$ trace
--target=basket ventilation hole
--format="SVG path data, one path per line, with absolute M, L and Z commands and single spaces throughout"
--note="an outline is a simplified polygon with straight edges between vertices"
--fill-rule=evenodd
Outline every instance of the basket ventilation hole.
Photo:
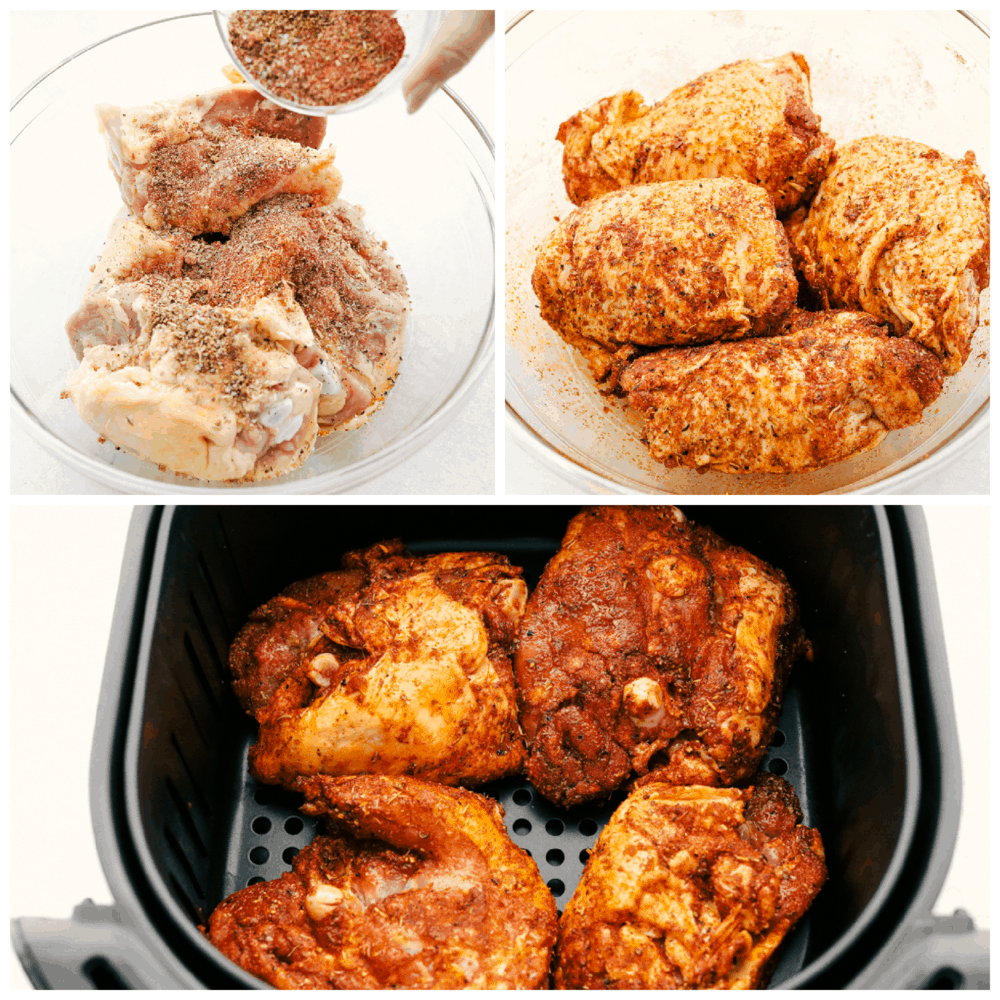
M 771 772 L 777 775 L 784 775 L 788 770 L 788 765 L 786 761 L 779 758 L 775 758 L 770 761 L 768 767 Z
M 584 819 L 579 823 L 578 828 L 580 833 L 585 836 L 593 836 L 597 831 L 597 825 L 595 821 L 591 819 Z
M 299 849 L 295 847 L 287 847 L 282 854 L 282 858 L 285 863 L 290 865 L 299 852 Z
M 531 793 L 528 789 L 522 788 L 515 791 L 513 795 L 513 800 L 515 804 L 523 806 L 531 802 Z
M 565 859 L 564 853 L 558 849 L 550 849 L 546 855 L 546 862 L 552 866 L 558 866 L 562 865 Z
M 96 989 L 103 990 L 125 990 L 131 987 L 124 981 L 110 962 L 102 957 L 95 957 L 86 963 L 82 969 L 83 974 L 91 981 Z
M 591 851 L 588 847 L 580 851 L 579 857 L 580 863 L 586 864 L 589 858 Z
M 266 834 L 271 828 L 271 821 L 266 817 L 261 816 L 254 819 L 251 829 L 258 834 Z
M 546 832 L 551 836 L 560 836 L 565 829 L 564 824 L 560 819 L 550 819 L 546 824 Z
M 284 828 L 285 832 L 291 835 L 296 835 L 302 831 L 304 824 L 302 820 L 298 817 L 294 816 L 289 818 L 285 821 Z
M 562 880 L 558 879 L 552 879 L 546 883 L 548 887 L 556 898 L 560 896 L 565 892 L 565 886 Z
M 248 880 L 247 885 L 251 886 L 265 881 L 262 876 L 254 876 Z
M 267 862 L 269 858 L 269 852 L 264 846 L 257 846 L 250 851 L 249 855 L 249 859 L 253 864 L 261 865 Z
M 271 798 L 271 790 L 266 787 L 259 787 L 254 793 L 254 801 L 261 805 L 267 805 Z
M 782 746 L 787 741 L 784 733 L 779 730 L 775 732 L 771 742 L 771 746 L 776 747 Z
M 531 832 L 532 827 L 530 822 L 527 820 L 522 818 L 515 821 L 513 825 L 513 829 L 514 833 L 523 836 Z
M 964 988 L 964 978 L 962 974 L 953 968 L 946 967 L 936 971 L 935 973 L 923 988 L 926 989 L 960 989 Z

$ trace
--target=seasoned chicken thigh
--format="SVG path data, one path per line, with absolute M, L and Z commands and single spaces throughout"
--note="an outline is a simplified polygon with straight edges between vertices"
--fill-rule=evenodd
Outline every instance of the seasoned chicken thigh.
M 259 781 L 290 786 L 299 775 L 375 773 L 415 775 L 448 784 L 478 784 L 519 772 L 523 761 L 523 745 L 509 656 L 527 595 L 520 571 L 500 555 L 470 552 L 410 557 L 398 540 L 344 556 L 342 570 L 295 584 L 254 612 L 233 643 L 230 660 L 235 692 L 244 708 L 260 722 L 259 740 L 250 750 L 250 771 Z
M 765 773 L 748 789 L 719 789 L 695 786 L 678 787 L 645 778 L 616 812 L 602 832 L 578 886 L 561 919 L 554 984 L 561 989 L 757 989 L 767 985 L 769 959 L 818 894 L 826 880 L 825 854 L 819 832 L 801 825 L 802 813 L 792 788 L 781 778 Z
M 544 989 L 557 931 L 555 902 L 531 858 L 508 839 L 499 805 L 475 793 L 405 777 L 366 776 L 301 780 L 296 788 L 306 795 L 305 813 L 327 816 L 330 834 L 319 836 L 293 860 L 293 871 L 276 880 L 247 887 L 221 903 L 211 915 L 207 937 L 222 953 L 254 975 L 280 989 Z
M 645 436 L 652 455 L 670 467 L 709 468 L 728 473 L 792 473 L 817 469 L 875 447 L 891 431 L 920 421 L 924 409 L 939 395 L 943 380 L 939 359 L 912 340 L 889 336 L 868 314 L 844 312 L 796 313 L 784 334 L 773 337 L 654 352 L 641 357 L 625 369 L 619 380 L 632 406 L 646 414 Z
M 303 365 L 303 350 L 314 342 L 310 327 L 287 285 L 279 285 L 257 300 L 231 308 L 211 304 L 209 272 L 222 244 L 203 244 L 177 229 L 150 230 L 122 210 L 116 219 L 79 310 L 67 321 L 67 332 L 81 365 L 67 376 L 67 393 L 85 422 L 118 447 L 179 474 L 212 481 L 246 481 L 267 479 L 298 467 L 310 455 L 317 432 L 318 408 L 323 390 L 318 367 Z
M 541 304 L 541 316 L 569 342 L 586 351 L 595 344 L 614 352 L 625 345 L 650 346 L 680 345 L 772 333 L 796 302 L 797 286 L 784 232 L 775 217 L 770 198 L 763 189 L 739 180 L 718 179 L 699 181 L 678 181 L 629 188 L 592 200 L 563 220 L 541 249 L 531 282 Z
M 256 203 L 281 193 L 308 194 L 316 205 L 331 203 L 339 193 L 343 178 L 333 165 L 334 150 L 317 151 L 325 133 L 325 119 L 288 112 L 244 84 L 145 106 L 124 109 L 102 104 L 96 110 L 113 172 L 118 180 L 126 206 L 149 227 L 157 230 L 167 224 L 194 234 L 208 232 L 228 233 L 234 221 Z
M 634 774 L 653 772 L 675 784 L 729 785 L 749 779 L 763 759 L 775 729 L 785 684 L 796 657 L 811 650 L 800 626 L 795 595 L 782 573 L 706 529 L 689 524 L 676 507 L 588 507 L 571 521 L 559 552 L 550 560 L 522 619 L 515 665 L 528 758 L 525 771 L 537 790 L 562 807 L 609 795 Z
M 826 305 L 862 309 L 889 325 L 896 334 L 908 336 L 940 357 L 945 374 L 957 373 L 969 355 L 971 338 L 978 324 L 979 293 L 989 285 L 989 187 L 971 152 L 956 161 L 923 144 L 904 139 L 873 135 L 840 147 L 807 215 L 803 209 L 787 224 L 794 254 L 805 279 Z
M 759 62 L 747 60 L 717 68 L 678 88 L 657 104 L 647 108 L 640 94 L 630 90 L 605 99 L 561 124 L 557 139 L 564 143 L 563 174 L 568 197 L 575 204 L 628 185 L 697 178 L 732 177 L 760 185 L 770 194 L 780 214 L 808 201 L 824 174 L 835 143 L 820 130 L 820 120 L 811 109 L 809 69 L 804 57 L 794 52 L 783 56 Z
M 313 333 L 312 350 L 307 347 L 298 353 L 299 361 L 324 384 L 318 412 L 320 433 L 353 429 L 365 423 L 382 406 L 398 375 L 410 307 L 407 283 L 385 244 L 364 227 L 362 208 L 339 200 L 315 209 L 306 199 L 280 196 L 258 206 L 234 224 L 231 236 L 212 269 L 212 302 L 232 307 L 256 301 L 276 288 L 291 286 Z
M 365 230 L 359 209 L 340 201 L 317 209 L 304 197 L 280 196 L 255 206 L 234 224 L 230 240 L 205 242 L 171 225 L 154 231 L 123 211 L 117 217 L 79 309 L 67 321 L 67 330 L 81 366 L 68 377 L 68 391 L 84 421 L 118 446 L 173 471 L 206 480 L 234 481 L 270 478 L 300 466 L 312 450 L 317 435 L 360 426 L 382 405 L 397 376 L 409 306 L 406 282 L 384 245 Z

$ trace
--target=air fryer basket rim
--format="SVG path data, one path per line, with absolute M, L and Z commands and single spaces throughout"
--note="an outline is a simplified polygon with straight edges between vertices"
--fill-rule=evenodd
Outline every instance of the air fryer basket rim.
M 890 610 L 890 622 L 897 668 L 896 678 L 899 691 L 904 735 L 906 784 L 903 820 L 896 849 L 876 891 L 857 919 L 837 941 L 808 966 L 782 984 L 783 989 L 793 989 L 807 985 L 809 981 L 831 967 L 859 941 L 875 920 L 895 888 L 901 871 L 909 854 L 916 824 L 920 785 L 920 755 L 916 732 L 916 720 L 912 691 L 912 684 L 904 626 L 905 621 L 889 522 L 884 507 L 875 507 L 874 512 L 879 528 L 879 543 L 885 568 L 885 581 Z
M 91 754 L 90 799 L 92 822 L 98 854 L 117 908 L 126 912 L 140 933 L 150 942 L 161 943 L 170 951 L 161 923 L 160 901 L 144 876 L 148 870 L 138 857 L 128 825 L 124 805 L 126 727 L 131 710 L 134 677 L 145 620 L 150 608 L 149 595 L 157 554 L 163 547 L 162 534 L 158 529 L 165 511 L 162 506 L 137 505 L 133 510 L 115 605 L 116 613 L 105 662 Z M 187 988 L 196 989 L 205 985 L 176 959 L 171 964 L 175 975 Z M 131 612 L 127 623 L 118 616 L 127 609 Z
M 142 833 L 141 810 L 134 783 L 125 781 L 124 822 L 116 822 L 111 801 L 116 781 L 109 775 L 115 759 L 124 770 L 117 777 L 120 782 L 137 767 L 142 731 L 138 700 L 130 697 L 131 690 L 141 690 L 148 676 L 150 645 L 157 605 L 146 583 L 159 580 L 176 509 L 136 508 L 130 533 L 128 552 L 144 551 L 144 570 L 127 581 L 124 571 L 118 601 L 126 600 L 135 613 L 125 655 L 110 648 L 104 684 L 109 700 L 102 695 L 102 707 L 106 720 L 117 716 L 117 727 L 98 726 L 94 742 L 92 792 L 94 823 L 100 856 L 117 900 L 134 913 L 143 930 L 153 938 L 183 937 L 183 952 L 197 954 L 197 965 L 217 970 L 212 980 L 220 977 L 250 988 L 270 988 L 222 956 L 202 937 L 163 881 Z M 906 783 L 904 815 L 896 850 L 877 890 L 855 922 L 809 966 L 782 984 L 783 989 L 803 986 L 851 949 L 871 924 L 893 890 L 910 850 L 916 820 L 920 783 L 920 765 L 905 627 L 890 521 L 883 507 L 873 509 L 879 528 L 879 543 L 885 563 L 887 592 L 892 614 L 892 633 L 898 666 L 897 677 L 903 714 L 906 755 Z M 905 523 L 915 520 L 926 539 L 921 512 L 907 510 L 902 516 Z M 126 686 L 123 660 L 131 660 L 134 684 Z M 121 731 L 123 700 L 128 698 L 128 720 L 124 735 Z M 957 829 L 957 816 L 950 840 L 941 849 L 951 851 Z M 166 933 L 161 916 L 173 925 L 173 934 Z M 192 986 L 204 986 L 203 982 L 188 972 Z M 940 880 L 932 889 L 931 904 L 940 888 Z M 119 656 L 114 673 L 110 671 L 114 655 Z
M 957 728 L 940 607 L 926 520 L 920 507 L 888 508 L 900 587 L 906 589 L 911 614 L 906 617 L 907 632 L 906 647 L 919 662 L 919 669 L 910 668 L 913 684 L 924 687 L 920 699 L 925 711 L 917 714 L 918 741 L 922 749 L 921 801 L 915 839 L 920 842 L 925 827 L 931 844 L 916 844 L 897 888 L 910 887 L 903 914 L 875 957 L 857 969 L 847 988 L 873 988 L 884 984 L 886 972 L 899 963 L 907 940 L 927 934 L 935 920 L 930 916 L 949 868 L 957 839 L 962 797 L 962 772 Z M 939 789 L 929 789 L 932 780 L 940 784 Z

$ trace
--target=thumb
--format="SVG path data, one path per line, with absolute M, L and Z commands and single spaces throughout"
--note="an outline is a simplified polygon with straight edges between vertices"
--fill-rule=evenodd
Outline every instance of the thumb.
M 448 13 L 423 54 L 403 80 L 402 88 L 409 113 L 413 113 L 448 79 L 466 66 L 478 50 L 494 31 L 494 10 L 484 11 L 452 11 Z

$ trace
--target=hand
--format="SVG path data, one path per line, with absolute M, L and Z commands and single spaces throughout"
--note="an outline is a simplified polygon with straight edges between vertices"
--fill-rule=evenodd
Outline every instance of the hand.
M 481 11 L 449 11 L 425 51 L 403 80 L 402 88 L 409 113 L 413 113 L 447 80 L 467 65 L 478 50 L 494 31 L 494 10 Z

